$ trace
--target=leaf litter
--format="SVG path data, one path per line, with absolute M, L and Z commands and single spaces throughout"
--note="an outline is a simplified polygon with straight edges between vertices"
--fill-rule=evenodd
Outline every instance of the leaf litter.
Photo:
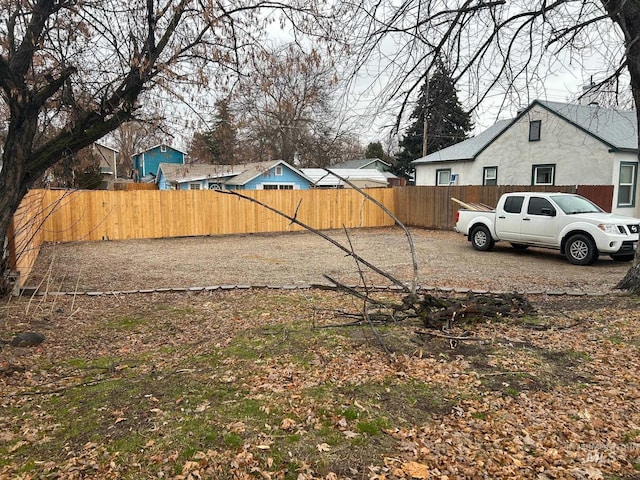
M 0 338 L 9 338 L 22 331 L 40 331 L 47 339 L 36 347 L 4 347 L 0 353 L 0 478 L 202 478 L 329 479 L 516 478 L 555 479 L 640 478 L 640 365 L 637 303 L 632 298 L 612 295 L 590 298 L 531 296 L 538 312 L 525 318 L 485 320 L 447 333 L 464 339 L 453 343 L 446 338 L 424 335 L 422 325 L 408 321 L 378 326 L 379 334 L 393 354 L 388 356 L 366 326 L 318 328 L 336 321 L 329 311 L 361 308 L 352 300 L 334 292 L 259 290 L 90 297 L 48 297 L 28 304 L 28 299 L 13 299 L 5 306 Z

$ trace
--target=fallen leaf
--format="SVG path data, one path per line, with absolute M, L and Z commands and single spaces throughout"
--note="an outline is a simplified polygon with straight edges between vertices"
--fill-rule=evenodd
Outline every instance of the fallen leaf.
M 23 446 L 28 444 L 28 442 L 24 441 L 19 441 L 9 449 L 9 453 L 13 453 Z
M 246 425 L 242 422 L 237 421 L 239 422 L 233 422 L 227 425 L 226 427 L 229 432 L 236 433 L 241 433 L 245 432 L 246 428 Z
M 317 447 L 318 451 L 323 452 L 329 452 L 331 447 L 326 443 L 320 443 L 322 444 L 318 444 Z
M 402 465 L 402 471 L 408 475 L 412 478 L 419 479 L 425 479 L 429 478 L 429 469 L 427 465 L 421 463 L 415 462 L 409 462 Z
M 283 419 L 280 425 L 280 429 L 287 431 L 293 430 L 296 426 L 296 422 L 293 420 L 289 418 L 284 418 L 286 419 Z

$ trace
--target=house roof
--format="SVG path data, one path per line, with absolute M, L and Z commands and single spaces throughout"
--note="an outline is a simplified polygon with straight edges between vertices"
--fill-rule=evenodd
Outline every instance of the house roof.
M 378 183 L 387 184 L 387 178 L 384 173 L 374 169 L 361 169 L 353 168 L 349 169 L 341 168 L 330 168 L 329 171 L 334 172 L 339 176 L 350 181 L 365 181 L 367 180 Z M 315 186 L 324 187 L 330 187 L 344 185 L 343 181 L 334 175 L 332 175 L 322 168 L 303 168 L 302 171 L 312 182 Z
M 241 186 L 246 184 L 265 172 L 279 165 L 283 165 L 287 167 L 291 170 L 305 179 L 311 181 L 302 171 L 295 168 L 282 160 L 278 160 L 274 161 L 260 162 L 242 165 L 243 171 L 236 176 L 226 182 L 226 184 L 231 185 Z
M 133 154 L 132 157 L 134 157 L 150 151 L 160 147 L 163 146 L 180 153 L 186 156 L 187 154 L 184 152 L 174 147 L 172 147 L 166 144 L 158 144 L 156 145 L 141 151 Z
M 535 100 L 527 110 L 531 108 L 534 104 L 538 104 L 551 111 L 608 145 L 611 149 L 633 151 L 638 149 L 638 133 L 636 112 L 632 110 L 622 110 L 607 108 L 594 104 L 586 105 L 572 104 Z
M 103 143 L 98 141 L 94 142 L 96 145 L 112 151 L 116 153 L 119 153 L 119 150 L 118 150 Z
M 585 105 L 535 100 L 514 119 L 501 120 L 476 136 L 413 161 L 414 164 L 420 164 L 450 161 L 472 160 L 513 124 L 529 112 L 534 106 L 539 105 L 607 145 L 611 150 L 632 151 L 638 151 L 638 129 L 635 111 L 606 108 L 593 104 Z
M 162 172 L 167 181 L 181 183 L 191 181 L 197 181 L 205 179 L 221 179 L 233 177 L 239 174 L 244 170 L 244 166 L 215 165 L 205 164 L 182 164 L 160 163 L 158 171 Z M 157 178 L 161 177 L 158 174 Z
M 411 162 L 414 164 L 419 164 L 449 161 L 464 160 L 472 160 L 487 146 L 505 130 L 510 126 L 513 120 L 501 120 L 486 130 L 475 136 L 418 159 Z
M 389 163 L 377 158 L 371 158 L 367 159 L 352 160 L 343 162 L 333 165 L 332 168 L 349 169 L 361 169 L 366 168 L 370 165 L 377 162 L 381 162 L 386 166 L 390 166 Z

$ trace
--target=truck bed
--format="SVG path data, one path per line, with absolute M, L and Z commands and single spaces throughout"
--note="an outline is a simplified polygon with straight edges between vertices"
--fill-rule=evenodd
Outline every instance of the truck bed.
M 467 210 L 476 211 L 495 211 L 495 207 L 492 207 L 481 203 L 469 202 L 464 202 L 456 198 L 452 197 L 451 196 L 451 200 L 463 207 L 463 209 Z

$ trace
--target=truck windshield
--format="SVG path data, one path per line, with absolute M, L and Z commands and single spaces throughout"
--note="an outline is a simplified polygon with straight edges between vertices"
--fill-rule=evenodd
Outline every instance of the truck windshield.
M 556 195 L 550 197 L 565 214 L 572 214 L 591 213 L 604 212 L 601 208 L 585 198 L 577 195 Z

